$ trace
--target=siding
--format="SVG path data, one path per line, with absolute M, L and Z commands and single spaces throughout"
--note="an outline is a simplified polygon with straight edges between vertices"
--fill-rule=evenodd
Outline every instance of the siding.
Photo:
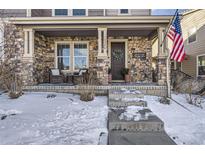
M 52 9 L 32 9 L 31 12 L 31 16 L 34 17 L 48 17 L 52 16 Z
M 26 17 L 27 10 L 25 9 L 0 9 L 0 17 Z
M 199 10 L 192 13 L 188 14 L 184 16 L 181 22 L 183 35 L 184 39 L 185 50 L 188 56 L 188 60 L 183 61 L 182 66 L 182 71 L 192 76 L 196 77 L 196 56 L 205 53 L 205 10 Z M 196 27 L 197 30 L 196 35 L 196 42 L 191 42 L 193 43 L 188 44 L 188 33 L 191 28 L 194 28 L 192 27 Z
M 88 9 L 88 16 L 104 16 L 104 10 L 102 9 Z
M 106 9 L 106 16 L 117 16 L 118 14 L 118 9 Z
M 0 17 L 26 17 L 26 9 L 0 9 Z M 31 16 L 34 17 L 51 17 L 52 15 L 52 9 L 32 9 L 31 12 Z M 150 9 L 130 9 L 130 15 L 136 16 L 139 15 L 150 15 Z M 88 16 L 103 16 L 104 14 L 104 10 L 102 9 L 88 9 Z M 118 16 L 119 9 L 106 9 L 105 12 L 106 12 L 105 15 L 108 16 Z
M 151 10 L 147 9 L 131 9 L 131 15 L 151 15 Z

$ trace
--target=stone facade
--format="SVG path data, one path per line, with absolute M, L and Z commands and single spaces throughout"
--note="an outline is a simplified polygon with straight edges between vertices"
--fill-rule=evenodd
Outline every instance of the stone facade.
M 34 69 L 35 75 L 34 75 L 38 83 L 48 82 L 48 69 L 50 68 L 54 68 L 55 64 L 55 42 L 58 41 L 89 41 L 89 67 L 96 67 L 97 61 L 97 37 L 45 37 L 45 36 L 38 33 L 35 33 L 35 43 L 34 48 L 35 46 L 34 55 Z
M 6 64 L 12 66 L 10 67 L 15 69 L 11 71 L 15 71 L 17 75 L 21 78 L 23 77 L 23 73 L 22 70 L 24 70 L 22 63 L 22 56 L 24 48 L 23 46 L 24 44 L 22 27 L 17 27 L 14 25 L 7 23 L 5 23 L 4 28 L 4 32 L 5 36 L 4 41 L 5 41 L 4 48 L 4 53 L 5 61 L 4 61 Z M 14 65 L 16 66 L 13 66 Z
M 127 49 L 127 65 L 130 70 L 131 82 L 136 82 L 151 83 L 152 81 L 152 48 L 151 39 L 150 41 L 148 37 L 139 37 L 133 36 L 135 37 L 109 37 L 109 39 L 127 39 Z M 138 58 L 133 56 L 137 53 L 140 53 L 145 54 L 145 59 L 143 58 Z
M 151 83 L 152 81 L 152 48 L 151 41 L 147 38 L 149 37 L 128 37 L 128 68 L 130 69 L 131 75 L 131 81 L 134 82 L 142 82 Z M 135 54 L 136 53 L 143 53 L 146 55 L 145 59 L 141 58 L 133 58 L 133 54 Z
M 16 35 L 16 40 L 18 43 L 18 48 L 17 46 L 18 51 L 21 55 L 21 63 L 20 72 L 23 77 L 24 85 L 34 85 L 38 83 L 42 83 L 49 82 L 49 78 L 48 74 L 49 68 L 54 68 L 55 64 L 55 41 L 89 41 L 89 67 L 96 68 L 98 78 L 100 83 L 104 85 L 108 84 L 108 69 L 110 66 L 110 58 L 102 59 L 98 59 L 97 55 L 98 53 L 98 40 L 97 36 L 87 37 L 48 37 L 41 34 L 35 31 L 34 40 L 34 51 L 33 58 L 27 58 L 23 57 L 24 45 L 23 33 L 22 29 L 18 28 L 18 31 Z M 131 82 L 150 83 L 152 82 L 152 47 L 151 40 L 147 37 L 138 37 L 125 36 L 121 37 L 108 37 L 108 39 L 127 39 L 127 65 L 130 70 Z M 159 59 L 157 64 L 158 64 L 158 82 L 161 86 L 166 84 L 166 60 Z M 146 54 L 144 58 L 135 57 L 135 53 L 141 53 Z

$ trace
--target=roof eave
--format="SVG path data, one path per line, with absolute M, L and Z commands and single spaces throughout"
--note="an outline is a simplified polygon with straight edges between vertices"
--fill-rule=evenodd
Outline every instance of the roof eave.
M 103 16 L 105 17 L 37 17 L 11 18 L 9 19 L 12 23 L 17 24 L 27 25 L 28 24 L 81 24 L 86 23 L 84 24 L 98 23 L 96 24 L 105 23 L 157 23 L 168 24 L 170 21 L 172 17 L 173 16 L 129 16 L 107 17 Z

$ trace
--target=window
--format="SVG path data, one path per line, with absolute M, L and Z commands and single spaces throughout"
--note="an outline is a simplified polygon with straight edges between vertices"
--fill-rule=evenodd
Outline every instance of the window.
M 196 28 L 193 28 L 189 30 L 188 35 L 188 43 L 191 43 L 196 41 Z
M 86 42 L 78 42 L 74 41 L 76 42 L 57 42 L 56 47 L 56 68 L 60 69 L 61 70 L 65 70 L 74 71 L 78 70 L 82 68 L 87 68 L 88 66 L 88 57 L 89 53 L 88 48 L 88 43 Z
M 198 76 L 205 76 L 205 55 L 201 56 L 198 56 L 198 61 L 197 59 L 198 63 Z
M 55 9 L 54 11 L 54 15 L 57 16 L 67 16 L 68 14 L 68 10 L 66 9 Z
M 75 43 L 74 46 L 74 69 L 77 70 L 81 68 L 85 68 L 87 67 L 87 63 L 88 51 L 87 44 L 85 43 Z
M 68 44 L 58 44 L 57 47 L 57 64 L 59 69 L 62 70 L 69 70 L 70 68 L 70 45 Z
M 120 9 L 120 14 L 128 14 L 129 13 L 128 9 Z
M 73 16 L 85 16 L 86 14 L 86 10 L 84 9 L 73 9 Z

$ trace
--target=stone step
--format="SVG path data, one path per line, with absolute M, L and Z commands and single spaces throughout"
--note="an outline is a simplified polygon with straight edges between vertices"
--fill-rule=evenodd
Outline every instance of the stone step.
M 144 132 L 159 132 L 164 131 L 164 123 L 148 109 L 143 109 L 141 112 L 140 110 L 141 117 L 145 116 L 146 114 L 148 115 L 144 120 L 143 118 L 136 121 L 133 119 L 130 120 L 119 118 L 122 113 L 125 112 L 125 109 L 111 109 L 111 112 L 108 113 L 108 120 L 109 118 L 108 125 L 108 130 L 111 131 L 121 131 Z
M 132 101 L 127 100 L 129 101 L 117 100 L 109 100 L 108 106 L 109 105 L 111 107 L 121 107 L 134 106 L 138 106 L 147 107 L 147 102 L 142 100 L 136 101 L 134 101 L 130 100 Z
M 109 93 L 109 99 L 112 100 L 121 100 L 127 98 L 125 99 L 139 98 L 144 98 L 144 94 L 136 93 L 137 94 L 133 93 Z
M 160 132 L 135 132 L 117 131 L 109 131 L 108 142 L 109 145 L 176 145 L 176 144 L 164 131 Z

